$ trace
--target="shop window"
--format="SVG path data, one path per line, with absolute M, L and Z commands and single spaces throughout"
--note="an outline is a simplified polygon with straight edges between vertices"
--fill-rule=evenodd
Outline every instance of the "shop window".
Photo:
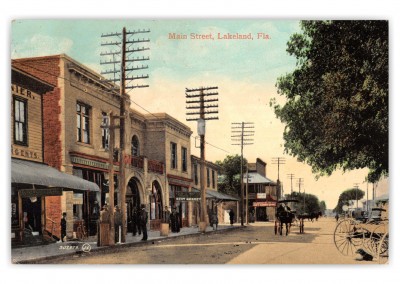
M 139 145 L 139 140 L 137 136 L 135 134 L 132 138 L 131 147 L 131 155 L 134 157 L 140 156 Z
M 102 148 L 108 150 L 109 146 L 109 129 L 107 128 L 102 128 Z M 107 120 L 109 119 L 106 112 L 102 112 L 102 117 L 103 123 L 101 124 L 105 125 L 107 124 Z
M 176 169 L 177 167 L 177 144 L 172 142 L 170 143 L 171 157 L 171 167 L 172 169 Z
M 90 107 L 82 103 L 78 102 L 76 106 L 77 126 L 77 141 L 80 142 L 87 144 L 90 144 Z
M 27 146 L 28 143 L 27 138 L 27 102 L 28 101 L 17 98 L 14 97 L 14 143 Z
M 185 172 L 187 171 L 187 148 L 183 147 L 181 148 L 182 164 L 182 171 Z
M 158 219 L 162 219 L 162 211 L 163 213 L 162 204 L 161 189 L 158 183 L 157 182 L 153 182 L 152 189 L 152 193 L 150 197 L 150 220 Z

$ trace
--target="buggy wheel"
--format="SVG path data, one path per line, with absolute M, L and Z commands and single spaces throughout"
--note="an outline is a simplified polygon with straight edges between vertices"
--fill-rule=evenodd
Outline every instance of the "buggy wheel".
M 379 243 L 384 233 L 385 229 L 385 225 L 384 224 L 380 224 L 376 226 L 372 232 L 368 231 L 364 234 L 364 247 L 367 251 L 369 253 L 375 257 L 378 257 L 378 249 Z
M 341 254 L 345 255 L 354 255 L 357 249 L 362 245 L 363 241 L 363 230 L 360 231 L 356 223 L 351 219 L 345 219 L 347 220 L 340 221 L 336 227 L 334 233 L 334 241 L 335 245 Z
M 388 264 L 389 260 L 389 234 L 387 231 L 382 237 L 380 241 L 379 240 L 378 251 L 378 263 L 381 264 Z

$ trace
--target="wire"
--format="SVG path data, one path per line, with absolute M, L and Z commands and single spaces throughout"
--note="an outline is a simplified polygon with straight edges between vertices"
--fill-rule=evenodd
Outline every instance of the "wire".
M 60 76 L 56 74 L 44 70 L 28 64 L 24 64 L 24 63 L 14 59 L 13 58 L 12 62 L 22 65 L 51 76 L 68 81 L 68 82 L 81 85 L 86 87 L 88 86 L 82 83 L 83 82 L 71 80 L 65 77 Z M 133 103 L 148 113 L 156 118 L 160 118 L 155 115 L 136 102 L 131 99 L 128 100 L 132 103 Z M 229 154 L 233 154 L 232 153 L 220 147 L 214 145 L 206 141 L 204 142 L 209 145 L 211 145 L 210 146 L 225 152 Z M 108 93 L 114 93 L 116 92 L 112 90 L 96 89 L 99 91 L 105 91 Z M 178 138 L 180 138 L 180 137 L 172 133 L 169 133 Z M 195 138 L 192 134 L 190 137 Z M 101 100 L 103 101 L 107 103 L 107 101 Z M 131 90 L 127 92 L 128 94 Z

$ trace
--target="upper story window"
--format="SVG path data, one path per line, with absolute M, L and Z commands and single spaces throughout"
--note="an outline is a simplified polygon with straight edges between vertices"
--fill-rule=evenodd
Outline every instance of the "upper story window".
M 176 169 L 177 167 L 177 144 L 172 142 L 170 143 L 171 159 L 171 168 Z
M 216 171 L 212 170 L 212 188 L 215 188 L 215 172 Z
M 198 177 L 197 168 L 198 170 L 197 164 L 194 164 L 193 166 L 194 176 L 195 184 L 198 185 Z
M 181 149 L 182 167 L 182 171 L 185 172 L 187 171 L 187 148 L 183 147 Z
M 207 187 L 210 187 L 210 171 L 208 167 L 207 170 Z
M 27 138 L 27 101 L 25 100 L 14 97 L 14 143 L 17 144 L 25 145 L 25 147 L 28 143 Z
M 76 106 L 77 118 L 77 140 L 78 142 L 82 142 L 88 144 L 90 144 L 90 107 L 82 103 L 77 102 Z
M 108 150 L 109 146 L 109 129 L 107 128 L 102 128 L 102 148 Z M 103 124 L 106 124 L 107 122 L 107 117 L 108 119 L 107 113 L 103 112 L 102 113 Z
M 135 134 L 132 138 L 131 145 L 131 155 L 134 157 L 140 156 L 139 145 L 139 140 L 137 136 Z

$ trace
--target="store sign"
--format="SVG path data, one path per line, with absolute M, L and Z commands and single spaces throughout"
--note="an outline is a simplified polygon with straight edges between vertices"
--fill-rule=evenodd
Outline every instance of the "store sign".
M 201 201 L 200 192 L 176 192 L 176 201 Z
M 256 197 L 257 195 L 257 199 L 266 199 L 266 193 L 257 193 Z
M 27 197 L 33 197 L 52 196 L 62 196 L 62 189 L 60 188 L 48 188 L 46 189 L 26 189 L 20 190 L 20 195 L 22 198 Z
M 265 202 L 253 202 L 253 207 L 276 207 L 276 202 L 267 201 Z

